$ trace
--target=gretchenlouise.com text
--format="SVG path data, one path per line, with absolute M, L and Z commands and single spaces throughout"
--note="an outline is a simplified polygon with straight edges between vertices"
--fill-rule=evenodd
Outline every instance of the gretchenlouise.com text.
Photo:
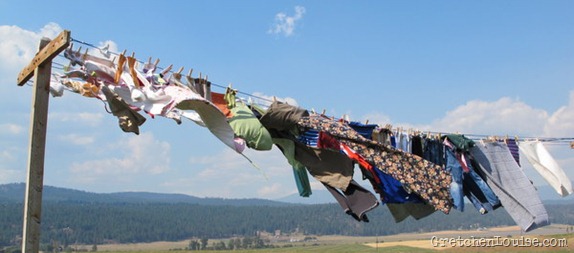
M 525 248 L 534 247 L 559 247 L 564 248 L 568 247 L 568 242 L 566 238 L 544 238 L 544 239 L 532 237 L 524 237 L 524 236 L 513 238 L 498 236 L 487 238 L 482 238 L 474 237 L 464 238 L 460 236 L 456 237 L 443 237 L 433 236 L 430 240 L 431 245 L 434 247 L 527 247 Z

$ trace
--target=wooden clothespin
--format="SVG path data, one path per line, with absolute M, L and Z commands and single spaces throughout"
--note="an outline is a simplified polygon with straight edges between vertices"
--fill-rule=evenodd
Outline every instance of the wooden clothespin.
M 135 58 L 135 52 L 132 52 L 131 57 L 134 58 Z
M 368 125 L 369 123 L 369 119 L 367 119 L 365 123 L 365 125 Z
M 86 48 L 83 55 L 82 54 L 82 59 L 84 62 L 87 57 L 88 53 L 88 48 Z
M 173 66 L 173 64 L 170 64 L 169 66 L 160 73 L 160 77 L 162 77 L 163 78 L 166 74 L 170 72 Z
M 326 110 L 324 108 L 321 114 L 322 115 L 324 116 L 326 112 Z
M 183 66 L 181 67 L 180 68 L 176 73 L 180 75 L 181 75 L 182 70 L 183 72 L 184 67 Z
M 125 50 L 121 53 L 121 55 L 125 55 L 127 51 L 128 50 L 123 49 Z
M 187 77 L 190 77 L 191 78 L 193 71 L 193 69 L 190 69 L 188 72 Z

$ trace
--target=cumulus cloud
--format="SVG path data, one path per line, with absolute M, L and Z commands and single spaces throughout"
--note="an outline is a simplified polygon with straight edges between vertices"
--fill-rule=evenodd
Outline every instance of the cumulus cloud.
M 298 105 L 297 101 L 293 98 L 289 97 L 283 97 L 285 98 L 280 97 L 272 96 L 264 94 L 260 92 L 254 92 L 252 98 L 254 103 L 263 105 L 268 106 L 271 104 L 274 99 L 281 102 L 290 104 L 291 105 L 298 106 Z
M 501 135 L 509 134 L 525 136 L 539 135 L 543 133 L 543 128 L 548 118 L 548 113 L 541 109 L 532 108 L 532 107 L 519 100 L 507 97 L 503 97 L 498 100 L 493 102 L 477 100 L 470 101 L 465 104 L 447 112 L 444 118 L 435 121 L 429 126 L 423 126 L 422 128 L 432 129 L 437 131 Z
M 95 140 L 95 137 L 91 136 L 76 134 L 73 133 L 71 134 L 60 135 L 58 138 L 59 140 L 75 145 L 79 145 L 81 146 L 86 145 L 93 144 Z
M 180 178 L 178 182 L 186 181 L 187 192 L 192 195 L 209 196 L 225 196 L 231 198 L 237 198 L 249 196 L 255 193 L 260 197 L 280 197 L 284 196 L 285 192 L 291 192 L 296 187 L 295 183 L 286 186 L 282 183 L 287 178 L 293 178 L 292 168 L 288 163 L 286 159 L 278 149 L 274 148 L 269 151 L 256 151 L 248 149 L 243 152 L 257 167 L 257 168 L 241 155 L 230 149 L 225 149 L 215 155 L 196 157 L 190 158 L 190 163 L 194 169 L 190 173 L 190 177 L 187 179 Z M 208 190 L 201 187 L 207 184 L 213 185 L 213 182 L 217 182 L 218 187 L 210 187 Z
M 37 32 L 26 30 L 16 26 L 12 26 L 4 25 L 0 26 L 0 80 L 6 80 L 6 82 L 13 82 L 15 85 L 17 75 L 21 69 L 27 65 L 37 52 L 39 43 L 43 36 L 51 39 L 55 38 L 63 29 L 57 24 L 53 23 L 49 23 L 42 28 Z
M 549 118 L 544 127 L 544 136 L 563 137 L 574 137 L 574 91 L 570 91 L 569 104 L 561 107 L 555 112 Z
M 6 124 L 0 124 L 0 134 L 17 135 L 23 132 L 25 128 L 23 126 L 16 124 L 8 123 L 4 123 Z
M 293 16 L 289 16 L 282 12 L 276 14 L 274 23 L 272 27 L 268 31 L 269 34 L 281 34 L 286 37 L 289 37 L 293 35 L 295 30 L 296 24 L 298 22 L 302 19 L 306 11 L 305 7 L 299 6 L 295 6 L 295 12 Z
M 105 115 L 102 113 L 97 113 L 81 112 L 77 113 L 69 112 L 54 112 L 49 114 L 49 120 L 60 121 L 58 122 L 69 123 L 80 124 L 93 127 L 101 125 L 103 119 Z
M 103 180 L 115 182 L 124 182 L 133 180 L 137 176 L 147 176 L 160 174 L 168 171 L 170 164 L 170 151 L 171 147 L 169 143 L 155 139 L 152 133 L 143 133 L 138 136 L 132 136 L 120 139 L 117 143 L 108 148 L 108 152 L 114 157 L 108 157 L 71 164 L 70 171 L 75 181 L 83 182 L 87 183 L 99 180 Z

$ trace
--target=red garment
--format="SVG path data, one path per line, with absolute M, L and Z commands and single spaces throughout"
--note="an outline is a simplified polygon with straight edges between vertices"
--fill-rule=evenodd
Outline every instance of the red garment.
M 381 184 L 380 178 L 379 178 L 374 170 L 375 168 L 359 154 L 357 153 L 348 146 L 345 144 L 341 143 L 340 146 L 341 150 L 350 158 L 358 163 L 363 168 L 368 171 L 372 174 L 372 178 L 374 179 L 376 184 L 379 185 Z
M 317 145 L 318 148 L 324 148 L 336 150 L 340 150 L 340 142 L 327 133 L 322 131 L 320 131 L 319 134 Z

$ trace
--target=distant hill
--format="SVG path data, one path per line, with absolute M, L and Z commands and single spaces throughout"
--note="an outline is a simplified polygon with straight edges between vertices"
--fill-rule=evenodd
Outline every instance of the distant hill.
M 334 198 L 328 191 L 324 190 L 313 190 L 311 195 L 308 197 L 301 197 L 298 193 L 292 194 L 275 200 L 282 202 L 297 204 L 321 204 L 336 203 L 336 200 Z
M 44 202 L 88 203 L 178 203 L 206 205 L 254 206 L 277 206 L 297 204 L 322 204 L 337 203 L 332 195 L 326 190 L 314 190 L 310 197 L 301 197 L 297 193 L 273 200 L 252 198 L 240 199 L 212 198 L 204 198 L 181 194 L 175 194 L 144 192 L 96 193 L 72 189 L 50 186 L 44 186 L 43 197 Z M 12 183 L 0 185 L 0 203 L 22 203 L 24 199 L 25 183 Z M 539 194 L 544 203 L 553 204 L 574 204 L 574 196 L 561 197 L 549 186 L 546 185 L 538 187 Z
M 142 192 L 129 192 L 107 193 L 95 193 L 71 189 L 49 186 L 44 186 L 42 198 L 44 202 L 82 203 L 161 203 L 170 204 L 180 203 L 187 204 L 210 205 L 250 206 L 282 206 L 291 204 L 284 202 L 262 199 L 251 198 L 245 199 L 206 198 L 202 198 L 183 194 L 173 194 Z M 24 199 L 25 187 L 25 183 L 13 183 L 9 184 L 0 185 L 0 203 L 22 203 Z

